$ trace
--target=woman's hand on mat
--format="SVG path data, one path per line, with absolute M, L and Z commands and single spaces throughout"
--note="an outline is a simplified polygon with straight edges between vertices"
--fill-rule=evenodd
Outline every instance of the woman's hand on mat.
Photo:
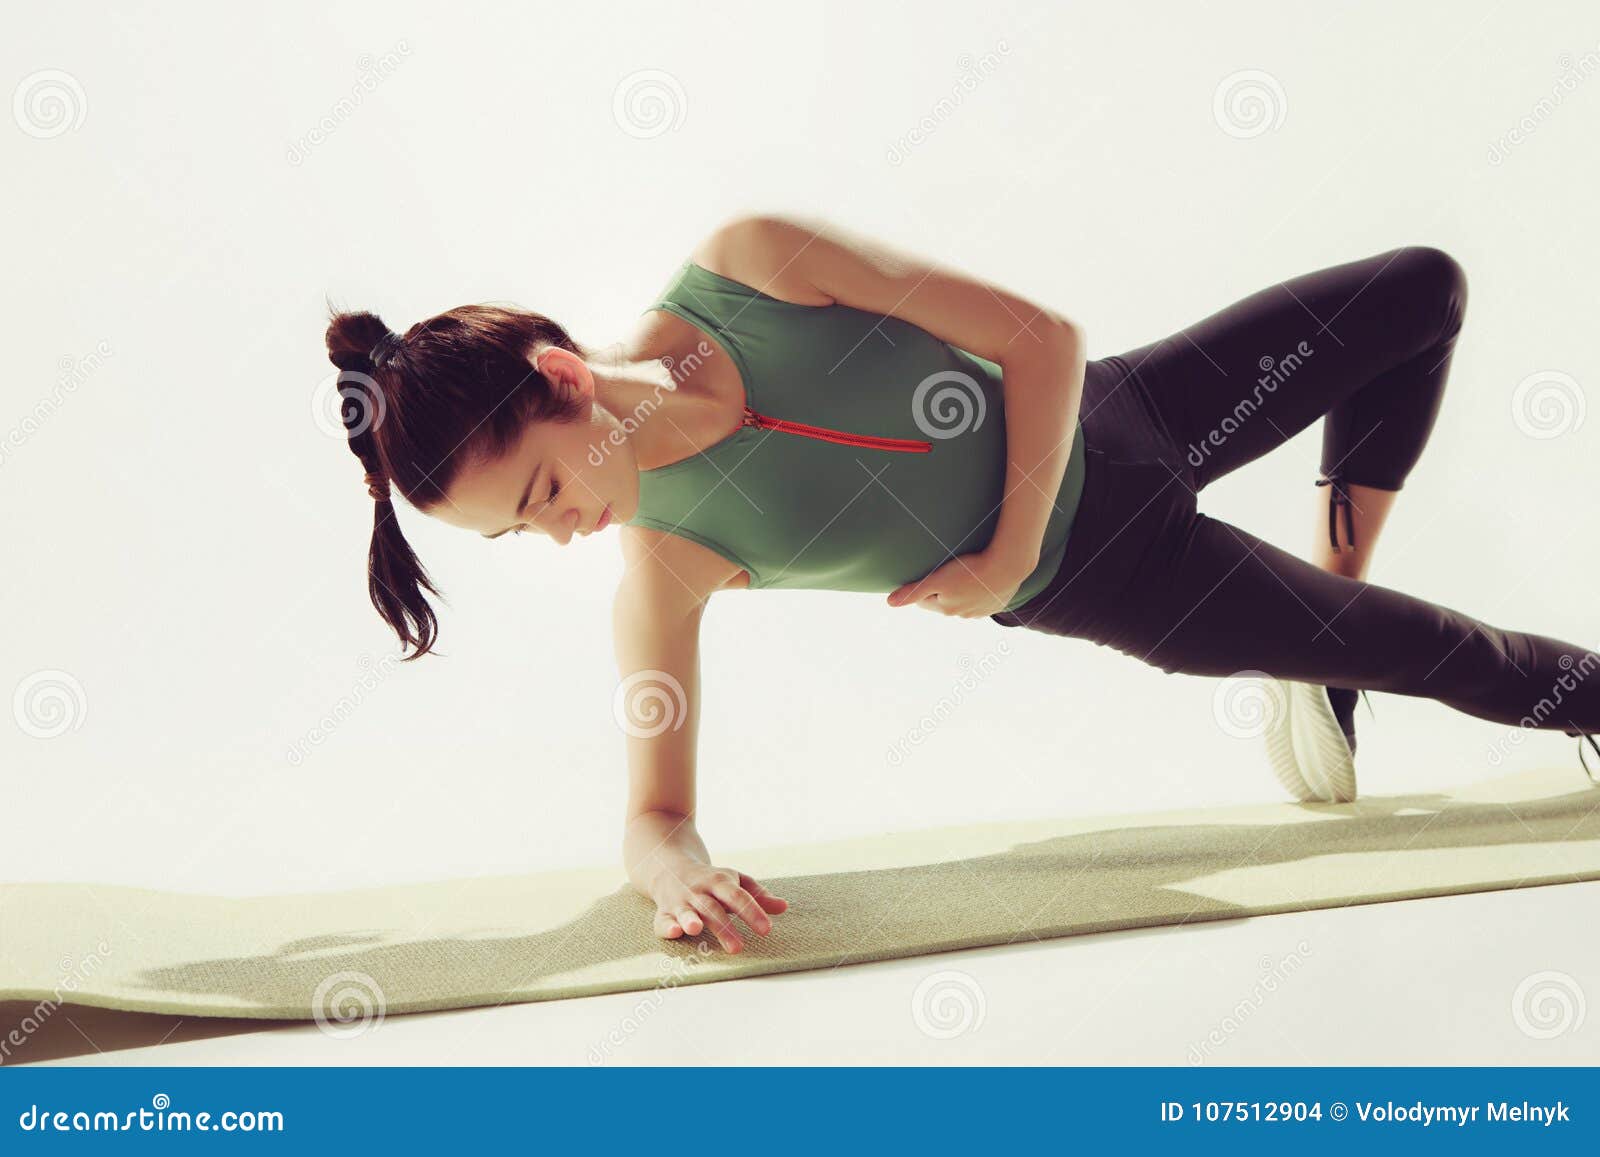
M 980 551 L 950 559 L 920 580 L 897 588 L 888 595 L 889 606 L 917 605 L 948 615 L 973 618 L 990 615 L 1003 609 L 1035 567 L 1025 566 L 1013 556 Z
M 658 936 L 669 939 L 696 935 L 709 927 L 724 950 L 732 954 L 741 951 L 744 943 L 731 918 L 736 915 L 754 932 L 766 937 L 772 929 L 770 915 L 785 911 L 788 902 L 773 896 L 750 876 L 733 869 L 684 860 L 659 872 L 650 893 L 657 906 L 653 927 Z

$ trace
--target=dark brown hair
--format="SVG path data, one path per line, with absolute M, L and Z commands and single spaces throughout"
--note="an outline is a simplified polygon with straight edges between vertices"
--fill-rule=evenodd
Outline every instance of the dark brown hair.
M 465 465 L 495 458 L 513 444 L 529 421 L 574 419 L 582 410 L 582 399 L 562 394 L 529 361 L 539 347 L 556 346 L 582 356 L 589 356 L 556 321 L 530 311 L 492 305 L 459 306 L 396 335 L 372 312 L 341 312 L 331 305 L 326 340 L 329 359 L 337 367 L 341 414 L 350 449 L 361 462 L 376 509 L 368 561 L 368 590 L 372 603 L 403 644 L 417 648 L 408 661 L 431 651 L 437 636 L 437 616 L 422 591 L 439 594 L 397 525 L 390 484 L 413 506 L 425 512 L 439 504 Z

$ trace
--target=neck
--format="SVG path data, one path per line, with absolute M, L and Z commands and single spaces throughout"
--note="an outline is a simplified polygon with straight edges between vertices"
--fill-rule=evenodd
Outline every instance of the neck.
M 620 433 L 632 447 L 639 468 L 649 469 L 670 457 L 671 449 L 660 436 L 662 423 L 648 421 L 651 416 L 665 413 L 670 419 L 688 402 L 684 391 L 666 361 L 660 358 L 628 359 L 620 357 L 620 346 L 612 346 L 596 354 L 588 363 L 594 381 L 596 399 L 620 427 Z

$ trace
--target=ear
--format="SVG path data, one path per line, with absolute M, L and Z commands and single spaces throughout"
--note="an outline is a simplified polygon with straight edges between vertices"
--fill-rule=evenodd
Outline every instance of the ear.
M 565 393 L 592 398 L 594 390 L 594 382 L 588 366 L 582 357 L 560 347 L 547 345 L 538 349 L 531 359 L 535 369 L 554 385 Z

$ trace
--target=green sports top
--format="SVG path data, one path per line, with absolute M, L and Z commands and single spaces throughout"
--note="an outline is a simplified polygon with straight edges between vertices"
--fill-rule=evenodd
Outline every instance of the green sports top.
M 688 321 L 724 350 L 740 373 L 746 396 L 744 425 L 692 457 L 639 473 L 639 508 L 629 523 L 695 540 L 750 573 L 750 587 L 885 592 L 924 577 L 951 558 L 983 549 L 997 527 L 1007 469 L 1001 366 L 948 344 L 907 321 L 837 304 L 821 307 L 783 302 L 686 260 L 652 307 Z M 1081 420 L 1041 545 L 1040 560 L 1004 609 L 1013 610 L 1039 592 L 1059 568 L 1084 484 L 1083 434 Z

